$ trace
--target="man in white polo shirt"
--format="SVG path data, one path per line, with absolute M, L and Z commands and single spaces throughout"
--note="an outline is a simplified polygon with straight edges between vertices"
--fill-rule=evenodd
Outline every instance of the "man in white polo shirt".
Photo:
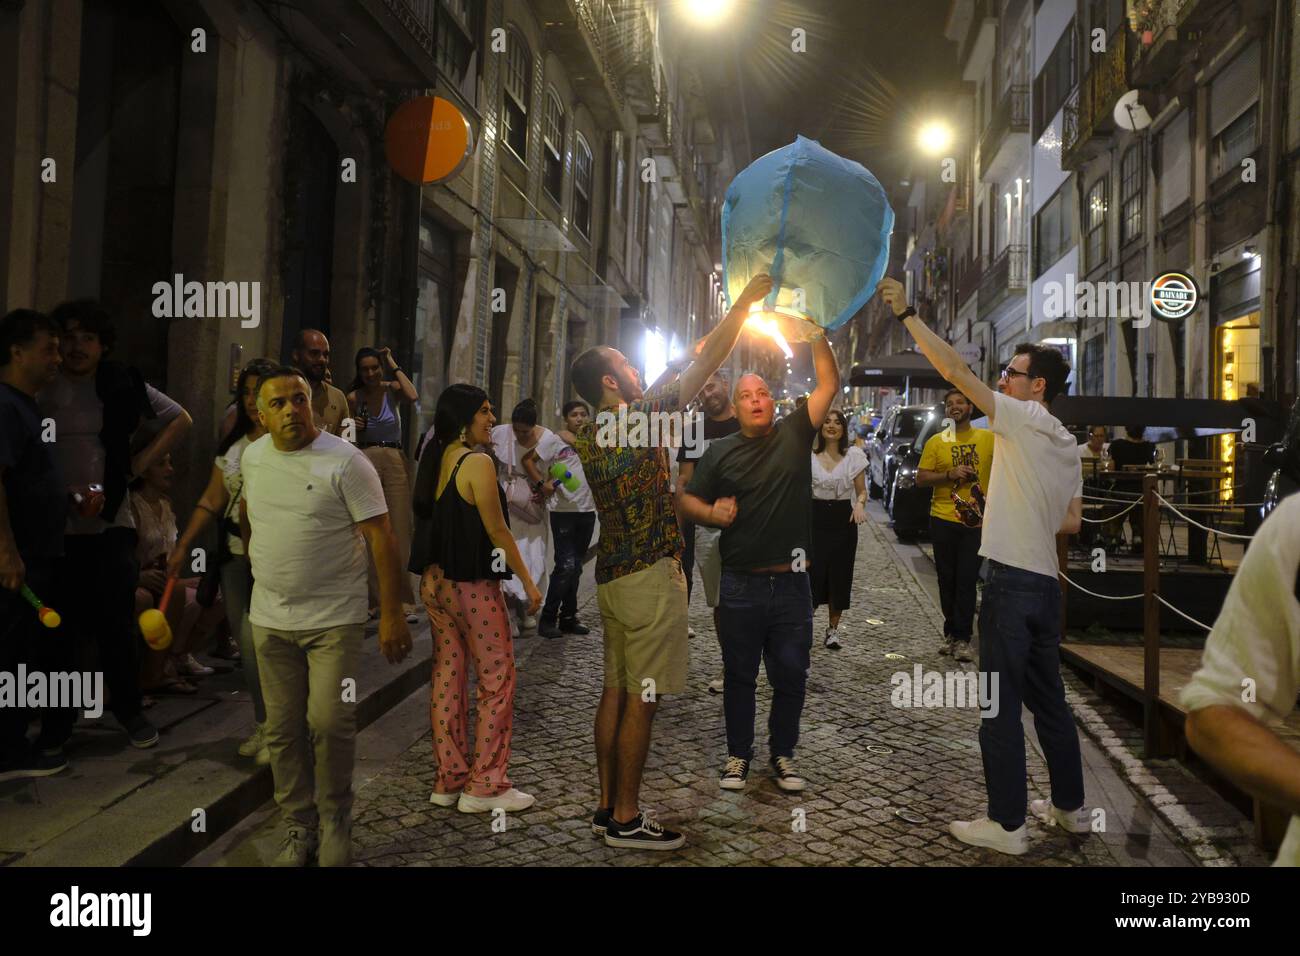
M 310 386 L 298 370 L 285 366 L 260 379 L 258 413 L 269 433 L 246 447 L 240 462 L 245 485 L 240 513 L 254 580 L 249 612 L 267 713 L 266 734 L 277 798 L 288 828 L 276 866 L 305 866 L 318 849 L 320 866 L 345 866 L 351 859 L 352 781 L 356 732 L 355 693 L 345 695 L 344 680 L 355 679 L 368 607 L 366 546 L 374 557 L 380 588 L 379 648 L 392 664 L 405 657 L 412 645 L 401 602 L 399 558 L 380 481 L 368 459 L 349 442 L 320 430 L 313 418 Z
M 1289 496 L 1263 523 L 1250 544 L 1207 641 L 1201 667 L 1183 691 L 1180 699 L 1187 710 L 1186 733 L 1188 744 L 1210 764 L 1256 798 L 1293 814 L 1274 865 L 1300 867 L 1300 753 L 1269 728 L 1285 719 L 1295 707 L 1300 683 L 1300 496 Z
M 881 294 L 936 369 L 986 414 L 994 437 L 993 465 L 986 499 L 980 555 L 987 558 L 989 567 L 979 618 L 979 667 L 996 691 L 996 708 L 983 713 L 979 735 L 988 797 L 987 817 L 950 823 L 950 832 L 960 841 L 1016 856 L 1027 852 L 1029 845 L 1025 824 L 1027 771 L 1021 705 L 1030 709 L 1050 773 L 1052 799 L 1033 801 L 1034 814 L 1073 833 L 1089 833 L 1078 734 L 1060 676 L 1060 583 L 1055 541 L 1057 533 L 1076 533 L 1081 526 L 1082 474 L 1075 439 L 1047 408 L 1054 397 L 1064 389 L 1069 368 L 1060 352 L 1049 346 L 1022 344 L 1002 373 L 997 394 L 982 382 L 951 347 L 926 326 L 907 304 L 903 285 L 888 277 L 880 283 Z

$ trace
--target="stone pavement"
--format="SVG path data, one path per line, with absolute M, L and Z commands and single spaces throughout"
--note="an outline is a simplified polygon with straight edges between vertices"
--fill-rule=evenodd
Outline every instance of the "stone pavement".
M 720 657 L 701 588 L 695 588 L 690 611 L 694 630 L 690 691 L 661 705 L 643 787 L 643 801 L 666 825 L 686 831 L 689 844 L 677 853 L 614 851 L 590 834 L 589 820 L 597 798 L 591 728 L 602 677 L 599 627 L 588 567 L 583 615 L 594 634 L 549 641 L 534 637 L 518 641 L 519 680 L 511 772 L 514 785 L 537 796 L 535 808 L 508 817 L 508 829 L 495 833 L 490 816 L 462 814 L 428 804 L 434 774 L 427 720 L 427 694 L 417 692 L 394 712 L 394 726 L 386 732 L 380 722 L 360 740 L 354 838 L 363 865 L 618 865 L 622 866 L 815 865 L 1187 865 L 1193 862 L 1169 827 L 1156 820 L 1084 738 L 1089 799 L 1106 810 L 1107 831 L 1081 840 L 1030 820 L 1031 852 L 1017 859 L 962 845 L 947 834 L 947 822 L 981 815 L 985 808 L 976 709 L 902 709 L 891 705 L 891 676 L 920 662 L 927 671 L 958 667 L 935 652 L 941 624 L 934 602 L 894 547 L 881 512 L 861 528 L 853 607 L 843 620 L 849 638 L 839 653 L 821 646 L 826 611 L 819 611 L 798 761 L 810 788 L 798 796 L 777 790 L 766 768 L 765 734 L 760 723 L 755 765 L 745 792 L 721 791 L 717 782 L 725 754 L 721 698 L 707 693 L 707 681 L 720 673 Z M 238 865 L 267 861 L 279 832 L 271 805 L 192 863 Z M 1031 798 L 1048 795 L 1048 776 L 1031 731 L 1028 736 Z M 770 704 L 770 691 L 760 679 L 759 720 Z M 920 814 L 910 823 L 898 811 Z

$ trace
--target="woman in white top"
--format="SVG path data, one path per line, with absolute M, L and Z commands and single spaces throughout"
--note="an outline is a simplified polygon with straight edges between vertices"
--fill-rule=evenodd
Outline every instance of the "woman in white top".
M 809 556 L 811 585 L 814 607 L 828 604 L 829 626 L 825 633 L 824 644 L 829 649 L 841 649 L 839 625 L 843 612 L 849 607 L 857 543 L 857 525 L 865 521 L 866 491 L 864 473 L 868 465 L 865 452 L 849 443 L 847 421 L 840 410 L 831 409 L 814 442 L 812 453 L 812 548 Z
M 242 454 L 249 444 L 266 433 L 259 420 L 256 404 L 256 394 L 261 377 L 277 368 L 276 362 L 257 358 L 241 370 L 236 387 L 237 403 L 234 427 L 219 443 L 209 483 L 193 510 L 189 523 L 168 558 L 167 574 L 178 574 L 189 565 L 190 553 L 195 541 L 214 520 L 218 522 L 219 552 L 215 559 L 220 571 L 222 597 L 231 632 L 238 637 L 243 675 L 254 707 L 255 725 L 253 734 L 239 746 L 239 754 L 256 758 L 258 764 L 269 764 L 269 753 L 264 738 L 266 715 L 248 611 L 252 587 L 251 568 L 239 533 L 238 518 L 243 482 L 240 464 Z

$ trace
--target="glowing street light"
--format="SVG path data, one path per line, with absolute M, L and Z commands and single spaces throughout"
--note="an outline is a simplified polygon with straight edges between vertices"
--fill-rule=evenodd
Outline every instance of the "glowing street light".
M 730 11 L 733 5 L 733 0 L 681 0 L 688 16 L 699 25 L 706 26 L 713 26 L 720 22 Z
M 937 156 L 946 153 L 953 144 L 954 136 L 952 129 L 948 124 L 940 120 L 933 120 L 924 124 L 918 132 L 917 145 L 927 155 Z

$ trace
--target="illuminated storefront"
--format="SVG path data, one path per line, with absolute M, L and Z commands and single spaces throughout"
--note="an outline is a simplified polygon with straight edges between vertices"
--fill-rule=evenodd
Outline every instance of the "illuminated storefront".
M 1260 258 L 1251 254 L 1238 264 L 1216 276 L 1214 281 L 1213 312 L 1215 323 L 1212 359 L 1215 364 L 1213 380 L 1216 398 L 1227 400 L 1259 396 L 1261 379 L 1260 352 Z M 1219 437 L 1217 455 L 1228 473 L 1224 483 L 1223 498 L 1230 498 L 1234 481 L 1237 435 L 1230 432 Z

